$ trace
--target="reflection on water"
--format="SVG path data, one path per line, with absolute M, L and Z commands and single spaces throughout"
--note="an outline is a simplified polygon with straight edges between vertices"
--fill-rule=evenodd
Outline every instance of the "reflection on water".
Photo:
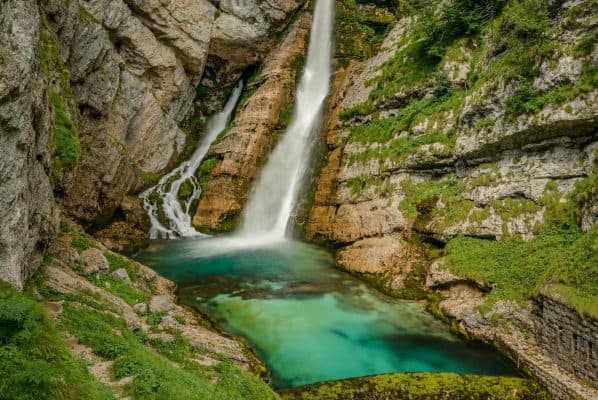
M 425 312 L 421 303 L 393 300 L 383 296 L 352 277 L 333 268 L 333 261 L 329 253 L 304 243 L 284 241 L 257 248 L 221 239 L 187 239 L 156 242 L 139 256 L 139 260 L 178 284 L 181 301 L 208 313 L 232 333 L 246 337 L 271 369 L 274 385 L 278 387 L 296 386 L 314 382 L 392 372 L 438 371 L 483 374 L 513 374 L 513 369 L 497 352 L 486 347 L 474 346 L 453 336 L 444 325 Z

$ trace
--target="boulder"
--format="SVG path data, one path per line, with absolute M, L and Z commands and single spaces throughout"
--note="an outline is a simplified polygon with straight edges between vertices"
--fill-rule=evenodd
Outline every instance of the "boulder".
M 133 310 L 138 314 L 141 315 L 146 313 L 148 309 L 148 308 L 147 304 L 143 303 L 138 303 L 133 306 Z
M 99 272 L 107 272 L 109 269 L 109 262 L 103 254 L 101 250 L 95 248 L 91 248 L 82 252 L 79 259 L 82 264 L 82 270 L 84 275 L 90 275 Z
M 124 268 L 120 268 L 111 273 L 112 277 L 116 279 L 126 283 L 130 285 L 131 281 L 127 272 Z
M 176 305 L 172 301 L 169 296 L 165 295 L 157 295 L 152 297 L 149 303 L 149 308 L 150 312 L 167 312 L 172 310 L 176 308 Z

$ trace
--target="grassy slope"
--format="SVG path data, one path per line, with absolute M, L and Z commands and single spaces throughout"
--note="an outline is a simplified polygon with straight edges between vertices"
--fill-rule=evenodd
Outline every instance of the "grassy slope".
M 208 399 L 213 400 L 274 399 L 278 396 L 259 378 L 233 365 L 231 361 L 220 356 L 218 365 L 211 366 L 198 363 L 204 354 L 214 357 L 208 350 L 194 346 L 175 329 L 165 331 L 175 339 L 165 340 L 151 334 L 162 332 L 158 327 L 165 313 L 149 313 L 144 316 L 149 327 L 145 329 L 130 330 L 116 308 L 97 294 L 83 290 L 75 294 L 65 294 L 57 292 L 45 284 L 42 271 L 31 281 L 25 293 L 17 293 L 7 283 L 0 282 L 0 400 L 35 399 L 61 400 L 76 399 L 97 400 L 114 399 L 112 390 L 99 382 L 87 371 L 86 364 L 71 353 L 64 341 L 65 336 L 74 336 L 78 343 L 87 346 L 99 359 L 113 362 L 110 372 L 113 382 L 127 377 L 134 378 L 123 386 L 124 394 L 138 400 L 171 400 Z M 93 284 L 121 298 L 130 305 L 148 300 L 152 293 L 140 286 L 133 288 L 106 275 L 96 274 L 86 278 Z M 140 280 L 136 265 L 126 258 L 111 252 L 105 252 L 111 271 L 124 267 L 134 283 Z M 79 252 L 99 245 L 89 235 L 78 231 L 70 231 L 72 244 Z M 41 304 L 49 301 L 63 301 L 63 309 L 53 322 Z M 44 264 L 64 268 L 50 258 Z M 77 272 L 80 267 L 73 264 L 72 269 Z

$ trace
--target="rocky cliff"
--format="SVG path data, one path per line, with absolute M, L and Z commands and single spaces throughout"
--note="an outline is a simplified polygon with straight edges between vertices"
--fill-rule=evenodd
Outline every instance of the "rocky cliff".
M 123 204 L 126 195 L 136 192 L 153 181 L 196 143 L 201 124 L 207 115 L 220 107 L 223 98 L 245 69 L 261 61 L 269 52 L 301 3 L 293 0 L 253 1 L 249 5 L 232 2 L 186 1 L 84 0 L 20 1 L 3 1 L 0 20 L 0 59 L 3 67 L 0 72 L 0 108 L 3 152 L 0 185 L 2 207 L 0 241 L 0 277 L 20 287 L 38 263 L 36 256 L 55 230 L 59 209 L 93 232 L 128 214 L 130 203 Z
M 593 398 L 597 393 L 556 366 L 532 338 L 541 333 L 542 320 L 532 315 L 530 299 L 541 292 L 566 304 L 583 318 L 593 321 L 598 316 L 596 284 L 598 277 L 596 178 L 598 171 L 596 11 L 596 2 L 519 0 L 498 2 L 471 1 L 383 3 L 398 19 L 371 57 L 346 63 L 336 76 L 337 93 L 333 94 L 327 133 L 327 163 L 322 169 L 305 230 L 307 238 L 335 247 L 338 265 L 367 279 L 389 293 L 414 298 L 425 296 L 422 288 L 440 293 L 438 312 L 451 317 L 456 330 L 500 343 L 530 370 L 559 398 Z

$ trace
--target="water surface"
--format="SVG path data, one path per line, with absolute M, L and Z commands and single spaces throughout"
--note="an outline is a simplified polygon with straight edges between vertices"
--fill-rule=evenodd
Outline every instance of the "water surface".
M 139 260 L 178 284 L 181 301 L 210 315 L 231 333 L 246 337 L 271 370 L 274 386 L 281 388 L 322 381 L 392 372 L 454 372 L 472 374 L 510 375 L 515 372 L 499 353 L 490 348 L 471 344 L 452 335 L 446 326 L 423 310 L 423 303 L 395 300 L 385 297 L 349 275 L 333 268 L 333 261 L 329 253 L 304 243 L 281 241 L 262 247 L 234 246 L 224 240 L 195 238 L 155 242 L 138 256 Z

